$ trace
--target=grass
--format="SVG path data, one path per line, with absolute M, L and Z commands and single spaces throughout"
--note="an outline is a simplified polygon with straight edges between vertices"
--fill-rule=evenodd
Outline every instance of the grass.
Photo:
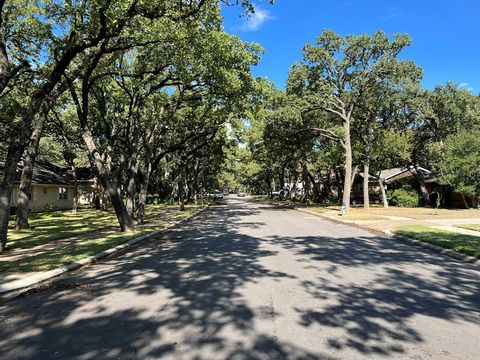
M 0 267 L 0 271 L 5 272 L 24 272 L 47 271 L 82 259 L 121 244 L 129 240 L 146 232 L 154 230 L 150 229 L 147 231 L 138 230 L 131 233 L 115 233 L 86 240 L 79 241 L 72 244 L 54 250 L 46 253 L 9 262 Z
M 461 234 L 439 229 L 432 228 L 424 225 L 406 225 L 397 228 L 393 231 L 397 234 L 401 235 L 421 241 L 457 251 L 475 257 L 480 258 L 480 237 Z
M 156 221 L 162 216 L 170 212 L 170 220 L 178 220 L 187 217 L 205 206 L 206 205 L 188 205 L 183 213 L 178 210 L 178 206 L 162 205 L 151 205 L 147 208 L 148 214 L 145 219 L 145 223 L 138 227 L 134 232 L 128 233 L 117 232 L 89 237 L 42 254 L 4 263 L 0 268 L 0 272 L 26 272 L 45 271 L 80 260 L 121 244 L 129 240 L 144 234 L 162 229 L 166 226 L 166 222 Z M 26 243 L 31 244 L 35 243 L 35 233 L 42 239 L 43 243 L 58 240 L 59 236 L 55 233 L 51 233 L 49 238 L 46 234 L 48 228 L 53 231 L 66 228 L 72 215 L 76 215 L 77 221 L 84 219 L 91 219 L 92 215 L 91 211 L 86 211 L 75 214 L 67 214 L 53 218 L 46 215 L 38 215 L 36 220 L 44 222 L 49 221 L 49 226 L 39 226 L 30 230 L 29 239 Z M 90 232 L 102 229 L 101 225 L 103 224 L 103 228 L 112 226 L 112 224 L 116 224 L 116 218 L 112 218 L 112 214 L 93 211 L 98 219 L 94 226 L 96 230 L 85 227 L 80 227 L 85 231 Z M 70 233 L 66 231 L 62 233 L 64 239 Z M 78 227 L 76 235 L 83 232 Z
M 312 207 L 307 207 L 308 210 L 314 212 L 321 214 L 327 213 L 329 209 L 328 209 L 324 207 L 314 206 L 310 206 Z
M 475 231 L 479 231 L 480 233 L 480 224 L 459 224 L 454 226 L 457 227 L 461 228 Z
M 17 230 L 13 229 L 14 221 L 11 221 L 11 226 L 8 234 L 9 238 L 8 247 L 8 251 L 19 249 L 29 248 L 69 237 L 86 234 L 109 228 L 114 228 L 116 221 L 116 215 L 112 212 L 101 212 L 93 210 L 83 210 L 76 213 L 66 212 L 57 212 L 49 214 L 31 214 L 29 221 L 30 229 L 26 230 Z

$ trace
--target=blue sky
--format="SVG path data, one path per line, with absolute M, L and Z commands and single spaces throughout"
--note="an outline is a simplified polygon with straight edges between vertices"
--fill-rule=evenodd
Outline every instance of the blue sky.
M 480 0 L 297 0 L 277 0 L 275 5 L 269 5 L 267 1 L 259 1 L 255 3 L 258 12 L 249 19 L 239 17 L 239 8 L 224 8 L 225 30 L 238 35 L 244 40 L 258 42 L 265 48 L 265 53 L 259 66 L 253 69 L 255 76 L 267 77 L 280 87 L 284 87 L 290 65 L 297 60 L 301 60 L 301 49 L 306 42 L 313 43 L 323 29 L 331 29 L 342 35 L 366 33 L 370 34 L 380 29 L 391 35 L 397 33 L 407 33 L 412 37 L 413 45 L 402 52 L 402 57 L 413 60 L 424 69 L 423 85 L 428 88 L 432 88 L 437 84 L 453 81 L 471 90 L 478 95 L 480 91 Z

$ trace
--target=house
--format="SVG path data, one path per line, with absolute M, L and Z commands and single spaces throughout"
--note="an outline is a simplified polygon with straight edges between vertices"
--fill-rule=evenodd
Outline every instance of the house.
M 75 186 L 70 168 L 49 162 L 37 161 L 34 168 L 32 178 L 32 186 L 31 197 L 29 203 L 29 209 L 33 212 L 41 212 L 47 209 L 68 210 L 73 208 L 74 201 Z M 78 195 L 77 206 L 92 204 L 94 191 L 93 180 L 87 170 L 79 173 L 77 184 L 77 193 Z M 18 201 L 19 186 L 23 167 L 23 160 L 18 165 L 11 200 L 12 207 L 15 207 Z M 0 176 L 3 176 L 4 164 L 0 164 Z
M 437 176 L 431 171 L 422 167 L 418 167 L 418 171 L 421 171 L 425 180 L 425 185 L 426 189 L 429 194 L 431 204 L 436 204 L 438 199 L 441 207 L 454 208 L 477 207 L 477 202 L 475 198 L 463 197 L 461 193 L 456 192 L 451 186 L 442 184 L 441 178 Z M 410 183 L 413 188 L 418 188 L 417 178 L 416 180 L 417 170 L 412 166 L 407 167 L 387 169 L 380 171 L 380 177 L 384 182 L 385 189 L 393 189 L 403 187 L 405 183 Z M 363 174 L 360 173 L 355 180 L 352 189 L 352 203 L 363 203 Z M 377 177 L 369 176 L 369 182 L 370 202 L 380 203 L 380 190 Z

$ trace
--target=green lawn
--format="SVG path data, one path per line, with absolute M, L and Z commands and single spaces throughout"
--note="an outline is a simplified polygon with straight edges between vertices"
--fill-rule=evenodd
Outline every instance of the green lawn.
M 19 249 L 29 248 L 65 238 L 89 233 L 110 228 L 115 228 L 116 224 L 116 217 L 114 213 L 110 211 L 101 212 L 96 210 L 82 210 L 74 214 L 71 212 L 56 212 L 48 214 L 38 213 L 31 214 L 29 219 L 30 229 L 26 230 L 16 230 L 13 228 L 14 224 L 14 218 L 10 222 L 8 251 Z
M 480 224 L 459 224 L 454 226 L 457 227 L 480 232 Z
M 310 211 L 315 212 L 321 214 L 325 213 L 326 212 L 330 210 L 324 207 L 312 206 L 309 207 L 305 207 Z
M 432 228 L 424 225 L 405 225 L 397 228 L 393 231 L 397 234 L 429 243 L 457 251 L 462 253 L 480 258 L 480 237 L 473 236 L 455 233 L 449 231 Z
M 46 253 L 6 263 L 0 267 L 0 272 L 26 272 L 45 271 L 80 260 L 123 243 L 138 236 L 164 228 L 166 223 L 158 220 L 168 212 L 175 221 L 189 216 L 207 205 L 188 205 L 183 213 L 178 210 L 178 206 L 164 205 L 150 205 L 145 223 L 140 226 L 132 233 L 126 233 L 116 232 L 99 236 L 94 236 L 56 249 Z M 74 235 L 83 234 L 116 225 L 116 219 L 112 213 L 93 211 L 83 211 L 77 214 L 65 213 L 61 216 L 37 215 L 30 224 L 38 224 L 29 231 L 28 239 L 22 238 L 24 245 L 31 245 L 37 242 L 37 236 L 42 239 L 42 244 L 70 236 L 71 231 L 67 230 L 71 219 L 73 214 L 76 221 L 83 221 L 87 225 L 76 227 Z M 95 214 L 97 218 L 90 229 L 89 224 Z M 61 231 L 62 236 L 58 235 L 57 231 Z

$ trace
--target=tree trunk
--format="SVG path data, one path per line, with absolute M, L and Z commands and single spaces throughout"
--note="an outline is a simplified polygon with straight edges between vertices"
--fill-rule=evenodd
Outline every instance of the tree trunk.
M 386 194 L 386 190 L 383 182 L 383 178 L 382 180 L 379 174 L 378 178 L 379 186 L 381 191 L 384 208 L 388 208 L 389 207 L 388 202 L 387 196 Z
M 363 205 L 364 209 L 369 209 L 369 182 L 369 162 L 367 159 L 364 163 L 363 190 Z
M 285 166 L 283 166 L 281 171 L 280 174 L 279 179 L 280 185 L 279 183 L 280 189 L 279 191 L 283 192 L 282 191 L 285 187 Z
M 185 211 L 184 187 L 183 175 L 180 175 L 180 176 L 178 180 L 178 192 L 179 210 L 181 211 Z
M 344 138 L 345 160 L 345 178 L 343 192 L 342 205 L 345 206 L 345 212 L 348 213 L 350 207 L 351 183 L 349 180 L 352 178 L 352 152 L 350 130 L 350 120 L 344 120 L 343 124 L 344 128 Z
M 119 222 L 120 228 L 122 232 L 132 231 L 134 227 L 134 224 L 132 219 L 128 213 L 119 193 L 117 184 L 115 184 L 110 177 L 109 171 L 103 163 L 100 155 L 95 145 L 93 136 L 88 128 L 85 128 L 82 136 L 91 157 L 99 173 L 99 177 L 106 193 L 108 193 L 110 201 L 111 202 Z
M 352 168 L 352 173 L 350 183 L 351 188 L 352 188 L 355 181 L 356 175 L 358 175 L 358 167 L 357 165 Z
M 193 191 L 192 190 L 192 186 L 188 178 L 186 178 L 185 185 L 186 189 L 186 193 L 185 198 L 186 198 L 186 202 L 189 203 L 191 202 L 192 198 Z
M 177 177 L 177 184 L 178 198 L 179 210 L 181 211 L 185 211 L 185 181 L 186 175 L 184 162 L 182 161 L 181 160 L 179 167 L 179 171 Z
M 192 183 L 193 199 L 194 204 L 197 204 L 198 202 L 198 175 L 200 164 L 200 159 L 196 158 L 198 159 L 195 159 L 195 164 L 193 170 L 193 179 Z
M 140 222 L 143 222 L 145 216 L 146 202 L 148 191 L 148 187 L 151 170 L 151 163 L 150 163 L 146 166 L 145 170 L 140 172 L 140 189 L 138 206 L 137 217 Z
M 419 183 L 420 194 L 422 199 L 422 205 L 425 206 L 430 206 L 431 204 L 428 190 L 427 189 L 424 175 L 417 165 L 414 166 L 415 170 L 415 174 L 417 179 Z
M 131 136 L 129 140 L 130 140 L 131 153 L 128 166 L 128 174 L 127 197 L 127 203 L 126 205 L 127 211 L 132 219 L 134 215 L 135 206 L 136 184 L 136 178 L 138 173 L 139 159 L 138 161 L 140 129 L 134 124 L 134 128 Z
M 341 171 L 337 169 L 335 169 L 335 176 L 337 184 L 337 198 L 340 203 L 341 201 L 341 200 L 343 197 L 343 187 L 344 180 L 342 177 Z
M 0 186 L 0 222 L 1 220 L 0 229 L 0 251 L 4 251 L 6 249 L 8 228 L 8 224 L 10 213 L 12 189 L 16 173 L 17 165 L 20 160 L 24 147 L 22 139 L 16 138 L 10 143 L 4 168 L 4 174 Z
M 138 162 L 135 158 L 135 163 L 130 165 L 129 168 L 129 179 L 127 187 L 127 202 L 126 207 L 128 214 L 133 218 L 135 206 L 136 181 L 135 180 L 138 170 Z
M 466 209 L 469 209 L 469 205 L 466 199 L 464 194 L 462 192 L 461 197 L 462 195 L 462 199 L 464 203 Z
M 72 213 L 77 213 L 78 203 L 78 182 L 76 168 L 73 158 L 72 157 L 69 161 L 72 172 L 72 175 L 74 183 L 73 193 L 72 200 Z
M 4 251 L 6 248 L 7 237 L 8 227 L 9 214 L 10 210 L 10 199 L 12 190 L 11 185 L 13 181 L 9 184 L 2 184 L 0 191 L 0 218 L 1 222 L 0 227 L 0 234 L 1 238 L 0 247 L 0 251 Z
M 5 40 L 2 35 L 0 39 L 0 95 L 7 86 L 9 74 L 10 66 Z M 0 25 L 3 20 L 3 7 L 5 3 L 5 0 L 1 0 L 0 3 Z
M 124 204 L 118 191 L 118 187 L 112 181 L 107 179 L 103 179 L 102 182 L 109 196 L 110 201 L 113 207 L 119 222 L 120 228 L 122 232 L 128 232 L 133 231 L 134 227 L 133 221 L 126 209 L 125 204 Z
M 314 177 L 312 173 L 306 169 L 306 174 L 311 183 L 315 199 L 315 202 L 319 203 L 321 199 L 320 190 L 320 184 L 316 182 Z
M 15 229 L 28 229 L 29 227 L 28 219 L 29 209 L 29 200 L 32 194 L 31 183 L 34 168 L 40 140 L 42 135 L 47 116 L 48 110 L 43 110 L 36 120 L 32 134 L 28 145 L 25 159 L 23 163 L 23 167 L 18 194 L 17 211 L 15 225 Z
M 92 203 L 93 207 L 97 210 L 101 210 L 101 204 L 99 187 L 97 175 L 94 178 L 93 190 L 93 194 Z

